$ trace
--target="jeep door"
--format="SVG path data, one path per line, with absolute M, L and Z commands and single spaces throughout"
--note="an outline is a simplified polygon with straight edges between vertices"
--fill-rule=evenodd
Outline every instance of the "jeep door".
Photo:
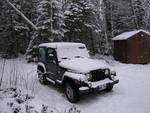
M 40 47 L 38 53 L 38 62 L 40 62 L 44 64 L 46 63 L 46 50 L 45 52 L 46 48 L 44 47 Z
M 64 70 L 60 68 L 58 64 L 57 54 L 55 49 L 53 48 L 47 48 L 47 61 L 46 66 L 49 74 L 48 75 L 49 78 L 55 81 L 61 77 L 64 71 L 62 71 Z

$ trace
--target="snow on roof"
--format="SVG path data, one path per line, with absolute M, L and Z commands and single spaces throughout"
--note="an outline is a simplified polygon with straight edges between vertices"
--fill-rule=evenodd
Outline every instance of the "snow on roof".
M 39 47 L 44 47 L 42 46 L 46 47 L 55 48 L 60 47 L 73 46 L 84 46 L 85 48 L 85 45 L 81 43 L 65 42 L 54 42 L 52 43 L 44 43 L 39 45 Z
M 136 31 L 126 32 L 121 34 L 113 38 L 112 40 L 125 40 L 140 32 L 143 32 L 149 35 L 150 35 L 150 32 L 143 30 L 134 30 Z

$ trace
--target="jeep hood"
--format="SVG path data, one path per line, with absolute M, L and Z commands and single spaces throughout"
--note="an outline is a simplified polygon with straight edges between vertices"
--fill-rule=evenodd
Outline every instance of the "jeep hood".
M 106 65 L 106 62 L 102 60 L 96 60 L 88 58 L 76 58 L 69 60 L 69 59 L 61 61 L 59 64 L 61 67 L 65 68 L 74 72 L 83 73 L 87 73 L 93 70 L 108 68 L 109 67 L 107 63 Z

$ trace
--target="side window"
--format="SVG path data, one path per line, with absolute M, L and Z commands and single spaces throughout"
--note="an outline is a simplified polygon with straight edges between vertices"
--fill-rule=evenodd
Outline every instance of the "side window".
M 39 60 L 42 61 L 46 61 L 46 56 L 45 49 L 43 48 L 39 48 Z
M 48 48 L 47 52 L 48 56 L 49 63 L 50 62 L 57 64 L 57 57 L 55 49 Z

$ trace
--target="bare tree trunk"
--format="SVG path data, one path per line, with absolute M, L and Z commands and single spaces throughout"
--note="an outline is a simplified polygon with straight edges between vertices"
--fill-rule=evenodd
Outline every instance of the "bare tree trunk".
M 115 37 L 114 36 L 114 27 L 113 14 L 113 6 L 111 2 L 110 6 L 110 10 L 111 14 L 110 19 L 111 17 L 111 38 Z
M 0 82 L 0 87 L 2 84 L 4 73 L 6 61 L 6 60 L 5 58 L 3 64 L 2 69 Z
M 133 0 L 130 0 L 131 4 L 131 8 L 133 12 L 134 18 L 134 22 L 137 30 L 138 28 L 139 30 L 139 25 L 138 25 L 136 13 L 133 5 Z
M 105 9 L 106 7 L 104 2 L 107 2 L 104 0 L 102 2 L 102 4 L 103 10 L 102 8 L 103 12 L 102 10 L 103 18 L 103 23 L 104 21 L 103 25 L 105 38 L 106 47 L 105 45 L 106 53 L 108 53 L 109 49 L 109 45 L 108 36 L 107 32 L 108 34 L 107 28 L 106 15 Z
M 94 40 L 95 36 L 93 34 L 92 30 L 91 32 L 90 35 L 91 33 L 90 39 L 91 37 L 91 44 L 92 54 L 95 55 L 96 54 L 95 45 L 95 38 Z
M 51 22 L 50 26 L 51 32 L 51 37 L 49 38 L 53 39 L 53 12 L 52 1 L 50 1 L 50 6 L 51 4 L 50 8 L 51 6 L 50 12 L 51 12 L 50 16 Z
M 150 25 L 149 24 L 149 15 L 148 14 L 150 10 L 149 5 L 150 7 L 150 1 L 148 0 L 144 0 L 144 4 L 142 6 L 144 10 L 145 14 L 144 19 L 145 27 L 148 31 Z
M 27 56 L 31 49 L 34 41 L 34 40 L 37 38 L 33 35 L 32 39 L 30 41 L 26 50 L 25 56 L 26 55 Z

